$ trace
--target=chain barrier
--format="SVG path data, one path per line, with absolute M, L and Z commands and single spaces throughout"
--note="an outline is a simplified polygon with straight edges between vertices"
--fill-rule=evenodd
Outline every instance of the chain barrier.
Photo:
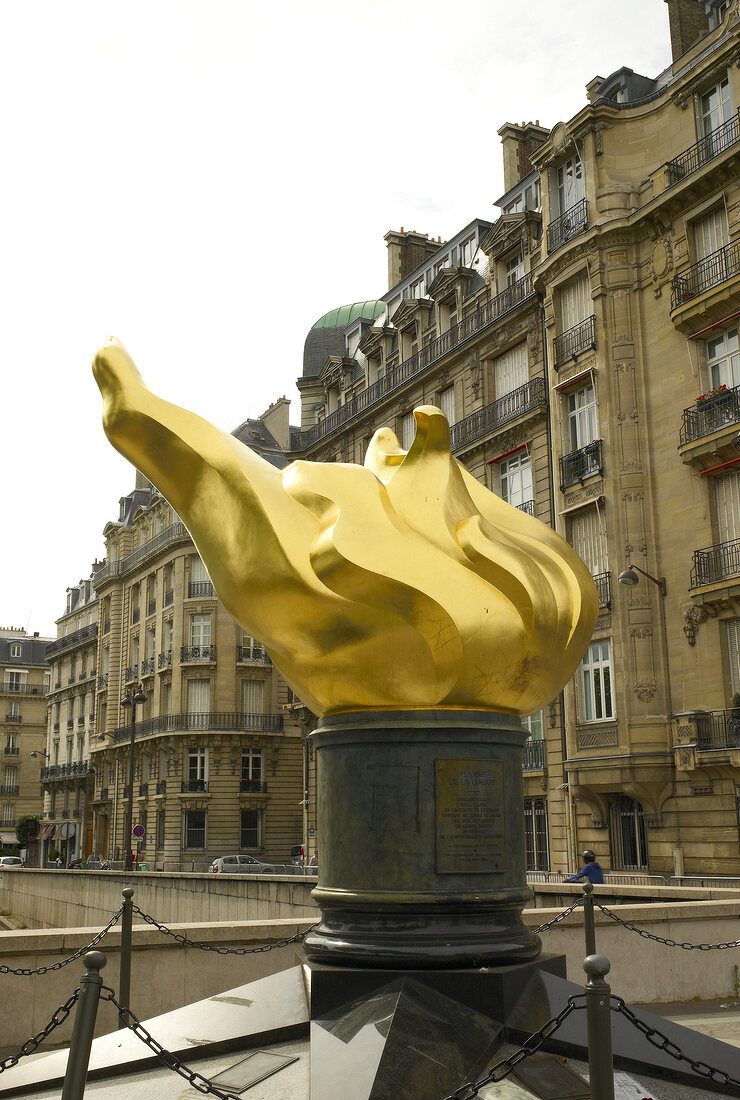
M 77 988 L 65 1003 L 59 1006 L 50 1019 L 49 1023 L 38 1033 L 23 1044 L 17 1054 L 9 1056 L 0 1061 L 0 1073 L 18 1064 L 21 1058 L 34 1052 L 43 1041 L 59 1026 L 64 1023 L 80 996 L 80 988 Z
M 100 995 L 101 999 L 110 1001 L 118 1011 L 120 1019 L 124 1021 L 126 1027 L 130 1030 L 157 1056 L 162 1063 L 185 1079 L 200 1093 L 213 1095 L 221 1100 L 234 1100 L 233 1091 L 223 1092 L 208 1079 L 180 1061 L 178 1057 L 164 1047 L 150 1033 L 132 1011 L 119 1003 L 112 988 L 103 986 Z
M 547 930 L 564 919 L 578 908 L 583 903 L 583 897 L 578 897 L 574 903 L 549 921 L 548 922 L 533 930 L 533 934 L 537 935 Z
M 486 1075 L 475 1082 L 468 1082 L 449 1095 L 443 1100 L 471 1100 L 479 1095 L 479 1090 L 489 1084 L 499 1082 L 511 1074 L 518 1064 L 536 1053 L 547 1039 L 558 1030 L 573 1011 L 585 1009 L 585 994 L 570 996 L 565 1006 L 557 1015 L 546 1022 L 539 1031 L 528 1037 L 520 1048 L 491 1068 Z
M 693 1059 L 683 1053 L 679 1047 L 669 1038 L 656 1028 L 651 1027 L 634 1014 L 621 997 L 611 995 L 611 1010 L 617 1014 L 623 1015 L 652 1045 L 668 1054 L 673 1058 L 687 1063 L 694 1072 L 717 1084 L 728 1085 L 740 1089 L 740 1081 L 723 1070 L 717 1069 L 702 1061 Z
M 307 929 L 291 937 L 273 943 L 251 948 L 230 948 L 193 941 L 182 935 L 175 932 L 134 905 L 131 910 L 136 913 L 146 922 L 162 933 L 187 946 L 223 955 L 234 955 L 241 956 L 249 954 L 263 953 L 302 941 L 306 935 L 318 926 L 318 922 Z
M 705 951 L 731 949 L 740 947 L 740 941 L 733 941 L 715 944 L 682 942 L 670 938 L 662 937 L 638 927 L 632 923 L 623 919 L 595 899 L 593 904 L 614 921 L 627 929 L 636 933 L 642 937 L 670 947 L 677 947 L 687 950 L 698 950 Z
M 99 943 L 116 923 L 123 912 L 123 905 L 113 915 L 106 926 L 94 937 L 90 943 L 80 948 L 68 957 L 55 963 L 34 969 L 30 968 L 10 968 L 4 965 L 0 965 L 0 974 L 6 974 L 18 976 L 25 976 L 42 975 L 48 972 L 59 970 L 80 958 Z

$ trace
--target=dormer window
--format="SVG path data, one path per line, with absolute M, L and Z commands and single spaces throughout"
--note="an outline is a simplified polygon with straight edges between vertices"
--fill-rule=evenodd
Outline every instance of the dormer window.
M 439 308 L 440 334 L 447 332 L 457 324 L 458 319 L 457 296 L 453 293 L 439 303 Z
M 505 261 L 504 265 L 505 269 L 505 279 L 506 287 L 509 287 L 524 276 L 524 264 L 521 249 L 517 248 Z
M 582 165 L 580 158 L 576 152 L 576 155 L 568 159 L 555 170 L 555 216 L 561 215 L 577 204 L 585 195 Z
M 417 324 L 414 322 L 401 331 L 401 349 L 402 359 L 405 360 L 412 357 L 418 350 Z
M 472 235 L 460 245 L 460 265 L 466 267 L 471 267 L 476 247 L 475 235 Z
M 410 293 L 410 297 L 413 298 L 420 299 L 425 297 L 425 291 L 424 278 L 422 277 L 411 284 Z

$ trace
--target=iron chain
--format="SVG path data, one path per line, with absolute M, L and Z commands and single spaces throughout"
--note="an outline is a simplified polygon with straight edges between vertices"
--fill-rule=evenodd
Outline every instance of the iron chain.
M 547 930 L 564 919 L 579 907 L 582 903 L 583 899 L 582 897 L 578 897 L 575 902 L 548 922 L 533 930 L 533 934 L 539 934 Z
M 610 999 L 612 1011 L 623 1016 L 640 1031 L 653 1046 L 664 1051 L 673 1058 L 687 1063 L 694 1072 L 716 1083 L 723 1085 L 730 1085 L 740 1089 L 740 1080 L 733 1077 L 726 1072 L 715 1068 L 702 1061 L 693 1059 L 684 1054 L 674 1042 L 656 1028 L 651 1027 L 638 1017 L 626 1004 L 622 998 L 612 995 Z
M 585 1008 L 585 995 L 572 995 L 560 1013 L 546 1022 L 539 1031 L 528 1037 L 522 1046 L 505 1059 L 494 1065 L 488 1073 L 476 1082 L 468 1082 L 451 1094 L 443 1100 L 471 1100 L 479 1095 L 479 1090 L 486 1085 L 499 1082 L 508 1076 L 518 1064 L 536 1053 L 547 1039 L 558 1030 L 573 1011 Z
M 116 923 L 123 912 L 123 905 L 114 914 L 106 926 L 94 937 L 90 943 L 80 948 L 68 957 L 48 966 L 43 966 L 35 969 L 29 968 L 10 968 L 4 965 L 0 965 L 0 974 L 7 974 L 19 976 L 25 976 L 42 975 L 48 972 L 59 970 L 80 958 L 99 943 Z
M 143 911 L 135 905 L 131 908 L 147 923 L 151 925 L 164 934 L 187 946 L 224 955 L 244 955 L 268 952 L 303 940 L 318 924 L 313 925 L 304 931 L 298 933 L 292 937 L 258 947 L 252 948 L 230 948 L 193 941 L 173 931 Z
M 124 1020 L 126 1025 L 159 1059 L 167 1067 L 186 1079 L 199 1093 L 212 1095 L 222 1100 L 234 1100 L 233 1092 L 223 1092 L 209 1080 L 180 1061 L 177 1056 L 162 1046 L 151 1034 L 131 1010 L 119 1004 L 115 996 L 114 990 L 104 985 L 101 990 L 101 999 L 110 1001 L 118 1011 L 119 1017 Z
M 36 1035 L 26 1041 L 17 1053 L 0 1061 L 0 1073 L 18 1064 L 21 1058 L 34 1052 L 43 1041 L 59 1026 L 66 1020 L 80 995 L 80 991 L 78 987 L 65 1003 L 59 1006 L 52 1016 L 48 1024 Z
M 644 938 L 672 947 L 679 947 L 686 950 L 697 950 L 706 951 L 730 949 L 740 947 L 740 941 L 734 941 L 715 944 L 682 942 L 669 938 L 662 937 L 640 928 L 632 923 L 621 918 L 594 898 L 594 904 L 612 920 Z

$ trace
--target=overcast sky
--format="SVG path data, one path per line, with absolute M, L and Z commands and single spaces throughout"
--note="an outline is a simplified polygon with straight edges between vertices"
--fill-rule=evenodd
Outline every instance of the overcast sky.
M 117 499 L 133 487 L 134 471 L 109 445 L 100 426 L 100 400 L 89 368 L 93 353 L 112 333 L 125 342 L 151 388 L 230 430 L 283 394 L 292 399 L 291 422 L 301 422 L 297 390 L 305 334 L 316 319 L 338 304 L 378 297 L 387 289 L 386 230 L 403 227 L 447 238 L 476 217 L 493 220 L 503 187 L 499 127 L 505 122 L 568 120 L 584 106 L 586 82 L 625 65 L 653 77 L 670 63 L 667 7 L 662 0 L 570 0 L 568 4 L 537 0 L 518 5 L 492 0 L 280 0 L 147 0 L 140 2 L 6 0 L 0 7 L 1 174 L 0 335 L 3 500 L 0 545 L 0 626 L 15 625 L 53 635 L 68 586 L 89 575 L 92 560 L 103 553 L 102 527 L 117 514 Z

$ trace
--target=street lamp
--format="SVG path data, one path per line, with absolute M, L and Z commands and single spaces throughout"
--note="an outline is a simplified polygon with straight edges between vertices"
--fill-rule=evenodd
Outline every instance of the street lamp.
M 134 750 L 136 730 L 136 706 L 145 702 L 147 697 L 140 682 L 136 688 L 132 686 L 127 688 L 125 697 L 121 701 L 121 706 L 125 708 L 131 707 L 129 759 L 128 780 L 128 794 L 126 815 L 124 829 L 124 838 L 126 845 L 125 870 L 133 871 L 132 833 L 133 823 L 133 794 L 134 772 Z
M 47 760 L 51 759 L 50 755 L 45 752 L 41 750 L 34 750 L 29 752 L 29 756 L 33 758 L 38 758 L 36 757 L 43 756 Z
M 636 586 L 639 582 L 638 572 L 657 585 L 662 595 L 666 597 L 666 582 L 664 577 L 659 579 L 646 572 L 637 566 L 630 564 L 627 569 L 620 573 L 618 577 L 618 582 L 627 586 Z

